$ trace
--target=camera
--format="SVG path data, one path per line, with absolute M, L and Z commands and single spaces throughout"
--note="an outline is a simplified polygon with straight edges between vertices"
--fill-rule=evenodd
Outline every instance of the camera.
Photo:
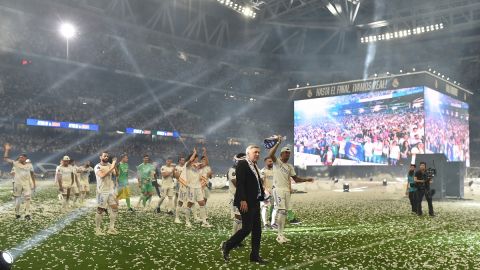
M 436 173 L 436 169 L 432 168 L 428 168 L 426 171 L 427 178 L 431 179 L 431 178 L 435 177 Z

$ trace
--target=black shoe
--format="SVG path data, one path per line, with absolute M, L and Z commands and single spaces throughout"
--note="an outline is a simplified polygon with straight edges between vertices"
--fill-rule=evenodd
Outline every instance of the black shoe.
M 131 212 L 135 212 L 135 210 L 134 209 L 130 207 L 129 209 L 128 207 L 128 211 Z
M 155 211 L 157 213 L 161 213 L 161 211 L 159 207 L 157 207 Z
M 175 215 L 174 214 L 173 211 L 168 211 L 167 214 L 171 216 Z
M 428 215 L 431 217 L 435 217 L 435 215 L 436 214 L 432 213 Z
M 18 221 L 21 217 L 21 215 L 15 215 L 15 216 Z
M 259 256 L 260 257 L 254 258 L 250 258 L 250 262 L 254 262 L 258 264 L 265 265 L 269 263 L 267 262 L 269 261 L 265 260 Z
M 25 220 L 30 221 L 31 220 L 31 216 L 30 215 L 26 215 L 25 218 Z
M 295 218 L 293 220 L 289 222 L 289 223 L 293 225 L 297 225 L 302 223 L 299 219 Z
M 269 224 L 265 224 L 263 228 L 265 229 L 263 230 L 271 230 L 272 228 L 273 227 Z
M 227 248 L 225 240 L 223 243 L 222 241 L 221 247 L 222 255 L 226 263 L 227 262 L 228 262 L 230 258 L 229 257 L 229 250 Z

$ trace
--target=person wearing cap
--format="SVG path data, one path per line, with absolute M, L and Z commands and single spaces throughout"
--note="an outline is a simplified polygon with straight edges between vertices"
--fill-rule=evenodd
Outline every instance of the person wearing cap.
M 74 183 L 74 167 L 70 165 L 70 160 L 69 156 L 64 156 L 61 161 L 61 164 L 56 168 L 56 172 L 55 179 L 59 187 L 59 191 L 62 195 L 62 210 L 65 211 L 67 210 L 71 192 L 72 187 Z
M 313 182 L 313 178 L 301 178 L 296 175 L 293 165 L 288 163 L 291 151 L 289 147 L 283 147 L 280 152 L 280 158 L 276 158 L 275 154 L 282 141 L 282 136 L 277 136 L 280 138 L 275 146 L 270 149 L 268 157 L 272 159 L 273 163 L 273 185 L 274 205 L 277 215 L 277 219 L 278 231 L 276 241 L 281 244 L 290 241 L 290 240 L 284 236 L 284 229 L 287 217 L 287 210 L 289 210 L 291 193 L 291 184 L 290 177 L 296 182 Z
M 13 166 L 12 170 L 14 171 L 14 187 L 15 207 L 15 215 L 17 220 L 21 218 L 20 212 L 21 200 L 22 195 L 25 201 L 25 220 L 30 220 L 31 218 L 30 208 L 31 204 L 32 186 L 34 191 L 36 186 L 35 178 L 33 170 L 31 163 L 27 163 L 27 154 L 20 154 L 17 160 L 11 160 L 9 157 L 9 153 L 11 149 L 11 145 L 7 143 L 4 146 L 4 161 L 12 165 Z

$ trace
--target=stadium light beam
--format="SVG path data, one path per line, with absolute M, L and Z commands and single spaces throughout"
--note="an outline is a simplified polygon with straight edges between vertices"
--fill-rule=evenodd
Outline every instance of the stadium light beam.
M 59 32 L 62 37 L 65 38 L 66 42 L 66 56 L 67 62 L 69 59 L 69 40 L 73 38 L 77 35 L 77 32 L 76 28 L 73 24 L 66 22 L 63 23 L 62 22 L 59 28 Z

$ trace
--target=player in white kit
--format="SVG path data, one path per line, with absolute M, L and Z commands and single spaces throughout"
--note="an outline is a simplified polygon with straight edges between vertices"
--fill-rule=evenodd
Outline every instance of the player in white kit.
M 15 205 L 15 211 L 16 219 L 21 218 L 20 211 L 21 202 L 22 195 L 25 201 L 25 219 L 30 221 L 31 217 L 30 209 L 31 203 L 32 188 L 35 191 L 36 183 L 32 164 L 27 162 L 27 154 L 20 154 L 16 161 L 9 159 L 9 152 L 11 149 L 11 145 L 7 143 L 4 146 L 4 161 L 13 165 L 12 170 L 14 173 L 14 181 L 13 185 L 14 189 Z
M 100 156 L 100 163 L 97 164 L 94 169 L 97 182 L 96 194 L 97 198 L 97 211 L 95 217 L 95 233 L 97 236 L 106 234 L 101 229 L 103 216 L 108 209 L 110 219 L 109 228 L 107 232 L 109 234 L 119 234 L 115 228 L 115 223 L 118 213 L 118 201 L 116 200 L 115 189 L 115 185 L 112 179 L 112 174 L 116 173 L 115 172 L 117 158 L 113 158 L 111 163 L 108 162 L 109 158 L 108 152 L 103 152 Z
M 168 197 L 167 213 L 173 215 L 173 207 L 174 185 L 174 179 L 173 179 L 175 172 L 175 168 L 172 164 L 172 159 L 167 157 L 166 164 L 161 167 L 160 173 L 162 177 L 161 189 L 160 198 L 156 209 L 157 213 L 160 213 L 160 207 L 164 200 Z
M 76 205 L 77 201 L 80 197 L 80 176 L 79 167 L 81 166 L 77 166 L 75 161 L 72 158 L 70 161 L 70 166 L 74 167 L 73 168 L 74 176 L 74 183 L 72 186 L 72 193 L 74 194 L 73 203 L 74 207 Z
M 206 213 L 204 195 L 202 189 L 201 174 L 201 170 L 204 164 L 198 162 L 198 158 L 197 153 L 195 148 L 193 152 L 190 156 L 184 167 L 184 171 L 182 172 L 185 176 L 188 188 L 188 202 L 187 206 L 188 208 L 185 213 L 186 217 L 186 221 L 187 227 L 191 226 L 189 219 L 191 214 L 191 209 L 194 204 L 198 202 L 199 206 L 200 218 L 202 223 L 201 227 L 209 228 L 213 226 L 207 222 L 206 217 Z M 203 148 L 203 154 L 206 155 L 206 150 L 207 149 Z
M 289 239 L 284 236 L 284 231 L 287 215 L 287 210 L 289 209 L 291 193 L 291 184 L 290 177 L 296 182 L 313 182 L 313 178 L 301 178 L 296 175 L 294 168 L 291 164 L 287 163 L 290 157 L 291 150 L 287 147 L 282 147 L 280 154 L 280 158 L 276 158 L 275 154 L 282 140 L 282 136 L 278 136 L 278 141 L 273 148 L 270 149 L 268 157 L 272 159 L 273 163 L 273 183 L 274 205 L 277 212 L 277 219 L 278 231 L 276 240 L 281 244 L 290 241 Z
M 66 211 L 68 207 L 69 202 L 72 191 L 72 187 L 75 183 L 74 178 L 74 167 L 70 165 L 70 160 L 69 156 L 64 156 L 61 161 L 61 165 L 56 168 L 56 174 L 55 178 L 59 188 L 59 191 L 62 195 L 62 211 Z
M 185 158 L 181 156 L 178 160 L 178 164 L 175 168 L 175 177 L 177 180 L 177 184 L 176 182 L 177 188 L 176 203 L 175 220 L 174 222 L 178 224 L 182 223 L 180 220 L 180 215 L 181 213 L 185 213 L 188 200 L 187 195 L 186 179 L 181 179 L 182 172 L 185 165 Z
M 205 155 L 201 157 L 201 162 L 203 166 L 201 170 L 200 169 L 200 174 L 202 186 L 202 190 L 204 195 L 206 218 L 208 219 L 207 203 L 210 196 L 210 180 L 212 177 L 213 173 L 211 168 L 209 165 L 209 161 L 208 157 L 205 151 Z
M 273 207 L 273 195 L 272 191 L 273 181 L 273 160 L 267 156 L 264 160 L 265 166 L 260 172 L 262 179 L 262 184 L 264 188 L 265 192 L 265 196 L 266 200 L 260 202 L 261 210 L 261 216 L 263 224 L 265 229 L 270 229 L 271 226 L 268 220 L 268 215 L 270 211 L 271 207 Z M 273 221 L 273 215 L 272 218 Z
M 77 167 L 77 172 L 79 176 L 80 188 L 80 201 L 82 204 L 85 200 L 90 191 L 89 180 L 89 176 L 93 169 L 91 166 L 90 161 L 87 161 L 84 165 Z
M 242 219 L 241 214 L 238 208 L 234 204 L 234 199 L 236 191 L 236 166 L 239 160 L 241 160 L 245 159 L 246 155 L 245 153 L 240 153 L 234 156 L 234 166 L 232 166 L 229 170 L 227 175 L 227 179 L 229 182 L 230 205 L 231 213 L 231 217 L 233 221 L 232 236 L 242 228 Z

